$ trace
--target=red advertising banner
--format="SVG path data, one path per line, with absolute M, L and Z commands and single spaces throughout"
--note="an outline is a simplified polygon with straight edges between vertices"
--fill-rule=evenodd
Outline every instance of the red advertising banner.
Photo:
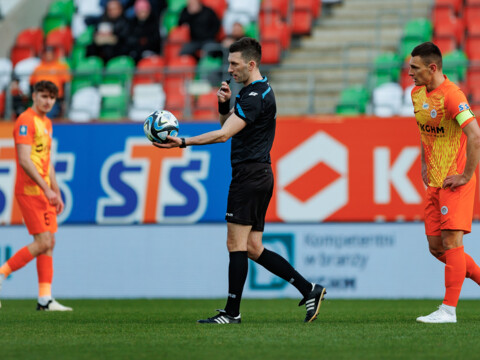
M 425 188 L 421 179 L 420 138 L 416 123 L 413 118 L 388 118 L 366 117 L 347 118 L 331 117 L 294 117 L 279 119 L 272 155 L 276 184 L 273 198 L 267 214 L 267 221 L 300 222 L 345 221 L 415 221 L 423 219 L 423 203 Z M 478 191 L 474 217 L 480 218 Z

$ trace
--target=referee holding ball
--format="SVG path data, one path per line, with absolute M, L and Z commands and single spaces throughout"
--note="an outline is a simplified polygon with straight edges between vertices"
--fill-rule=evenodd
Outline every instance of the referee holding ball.
M 259 68 L 261 57 L 261 46 L 257 40 L 245 37 L 231 44 L 229 51 L 229 66 L 228 71 L 235 81 L 244 85 L 235 99 L 235 106 L 230 110 L 231 91 L 227 81 L 223 82 L 217 94 L 219 106 L 221 129 L 209 132 L 189 138 L 168 137 L 168 142 L 164 144 L 153 143 L 155 147 L 164 148 L 182 147 L 225 142 L 232 137 L 231 148 L 232 180 L 230 185 L 226 215 L 227 227 L 227 245 L 230 259 L 228 271 L 229 291 L 226 306 L 213 317 L 197 321 L 201 323 L 224 324 L 237 324 L 241 322 L 240 307 L 241 298 L 248 271 L 248 257 L 274 274 L 289 282 L 299 290 L 303 297 L 298 306 L 305 305 L 307 312 L 304 322 L 311 322 L 316 319 L 322 301 L 326 292 L 324 287 L 309 282 L 300 274 L 281 256 L 265 248 L 262 243 L 262 238 L 267 210 L 273 191 L 274 182 L 270 154 L 274 139 L 276 122 L 276 106 L 275 97 L 266 77 L 262 77 Z

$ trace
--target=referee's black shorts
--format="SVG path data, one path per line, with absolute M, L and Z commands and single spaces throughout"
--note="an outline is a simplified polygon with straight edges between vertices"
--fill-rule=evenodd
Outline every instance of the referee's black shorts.
M 232 171 L 232 179 L 229 190 L 226 218 L 227 222 L 245 225 L 252 225 L 252 230 L 257 231 L 264 231 L 265 218 L 268 206 L 273 193 L 274 179 L 271 164 L 250 162 L 251 163 L 241 163 L 233 166 Z

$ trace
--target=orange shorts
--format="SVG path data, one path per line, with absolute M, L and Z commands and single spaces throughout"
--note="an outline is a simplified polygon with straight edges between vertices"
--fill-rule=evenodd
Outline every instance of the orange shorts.
M 47 198 L 43 195 L 21 195 L 15 194 L 18 203 L 26 226 L 31 235 L 47 232 L 55 233 L 57 230 L 57 224 L 56 207 L 49 204 Z
M 470 234 L 473 215 L 476 180 L 475 175 L 468 183 L 451 191 L 448 187 L 447 189 L 431 187 L 427 188 L 425 208 L 425 227 L 426 235 L 435 236 L 441 236 L 441 230 L 463 230 L 465 234 Z

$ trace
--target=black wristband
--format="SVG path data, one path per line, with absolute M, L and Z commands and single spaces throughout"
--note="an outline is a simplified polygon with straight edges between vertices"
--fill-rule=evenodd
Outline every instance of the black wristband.
M 228 101 L 222 102 L 218 102 L 218 110 L 221 115 L 225 115 L 229 113 L 230 111 L 230 101 L 226 100 Z
M 185 138 L 181 137 L 183 138 L 180 138 L 182 142 L 182 144 L 178 147 L 182 148 L 186 148 L 187 147 L 186 143 Z

